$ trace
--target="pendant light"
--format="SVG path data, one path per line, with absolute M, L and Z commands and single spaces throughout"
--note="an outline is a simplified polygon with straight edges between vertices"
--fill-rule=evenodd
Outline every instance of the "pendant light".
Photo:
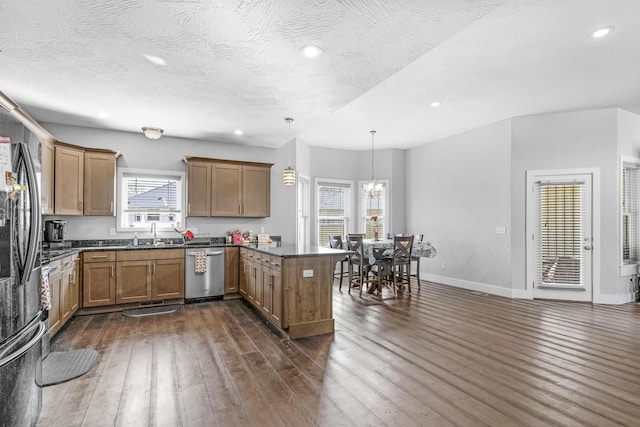
M 284 185 L 295 185 L 295 170 L 290 166 L 291 162 L 291 147 L 289 147 L 289 165 L 283 172 L 283 181 Z M 289 145 L 290 143 L 290 133 L 291 123 L 295 120 L 292 118 L 285 118 L 285 120 L 289 126 Z
M 380 197 L 382 193 L 383 189 L 383 183 L 377 183 L 374 174 L 374 136 L 376 132 L 375 130 L 371 130 L 371 178 L 364 188 L 365 192 L 370 199 Z

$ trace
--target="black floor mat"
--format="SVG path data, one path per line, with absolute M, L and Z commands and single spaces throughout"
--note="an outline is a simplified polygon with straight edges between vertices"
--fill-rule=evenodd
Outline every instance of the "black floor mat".
M 57 384 L 76 378 L 85 374 L 91 370 L 98 356 L 98 352 L 91 349 L 80 349 L 61 352 L 50 352 L 42 362 L 42 376 L 38 382 L 39 385 L 46 386 Z
M 124 310 L 122 315 L 129 317 L 134 317 L 159 314 L 174 312 L 180 310 L 181 306 L 179 305 L 167 305 L 165 306 L 158 306 L 133 309 Z

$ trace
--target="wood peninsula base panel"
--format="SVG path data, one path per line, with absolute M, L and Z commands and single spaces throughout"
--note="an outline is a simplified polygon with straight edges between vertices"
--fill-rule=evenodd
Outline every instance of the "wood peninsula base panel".
M 283 328 L 288 329 L 289 338 L 293 339 L 334 332 L 334 326 L 332 300 L 333 280 L 333 269 L 335 256 L 311 256 L 309 257 L 300 257 L 284 258 L 282 263 L 283 267 L 282 274 L 283 285 L 284 319 Z

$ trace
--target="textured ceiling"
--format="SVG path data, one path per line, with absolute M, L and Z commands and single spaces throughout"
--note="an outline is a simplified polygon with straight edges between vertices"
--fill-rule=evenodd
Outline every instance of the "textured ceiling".
M 272 1 L 70 0 L 62 2 L 17 0 L 0 1 L 0 88 L 39 121 L 139 132 L 142 126 L 161 126 L 169 136 L 277 147 L 294 135 L 312 145 L 358 149 L 370 149 L 369 129 L 376 129 L 376 148 L 407 148 L 517 115 L 612 106 L 640 112 L 640 27 L 635 21 L 640 14 L 640 1 L 631 0 L 306 0 Z M 616 31 L 606 39 L 593 41 L 586 34 L 601 25 L 616 25 Z M 312 59 L 303 57 L 298 50 L 307 43 L 322 47 L 323 55 Z M 163 57 L 167 65 L 152 64 L 143 55 Z M 294 117 L 290 134 L 284 117 Z M 435 110 L 428 104 L 439 99 L 443 105 Z M 97 112 L 108 112 L 109 118 L 98 118 Z M 243 129 L 244 136 L 233 135 L 234 129 Z

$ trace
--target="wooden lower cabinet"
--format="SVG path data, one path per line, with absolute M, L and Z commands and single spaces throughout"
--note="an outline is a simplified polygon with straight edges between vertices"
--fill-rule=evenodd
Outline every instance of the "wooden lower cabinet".
M 102 252 L 87 252 L 83 253 L 83 287 L 82 295 L 83 307 L 94 307 L 99 306 L 112 305 L 116 303 L 115 288 L 116 279 L 115 268 L 115 252 L 111 251 L 104 251 Z
M 77 253 L 53 262 L 49 264 L 51 271 L 49 275 L 49 284 L 51 300 L 51 307 L 48 313 L 50 332 L 52 336 L 69 320 L 78 309 L 80 304 L 79 258 Z
M 239 282 L 240 278 L 239 276 L 240 272 L 239 268 L 240 248 L 236 247 L 227 247 L 225 250 L 225 295 L 237 293 L 239 292 Z
M 161 249 L 159 250 L 136 250 L 116 252 L 116 304 L 155 301 L 167 299 L 184 298 L 184 249 Z
M 267 319 L 278 327 L 282 327 L 282 312 L 283 302 L 282 285 L 281 258 L 243 248 L 240 249 L 240 276 L 239 283 L 241 295 L 248 301 L 254 305 Z

